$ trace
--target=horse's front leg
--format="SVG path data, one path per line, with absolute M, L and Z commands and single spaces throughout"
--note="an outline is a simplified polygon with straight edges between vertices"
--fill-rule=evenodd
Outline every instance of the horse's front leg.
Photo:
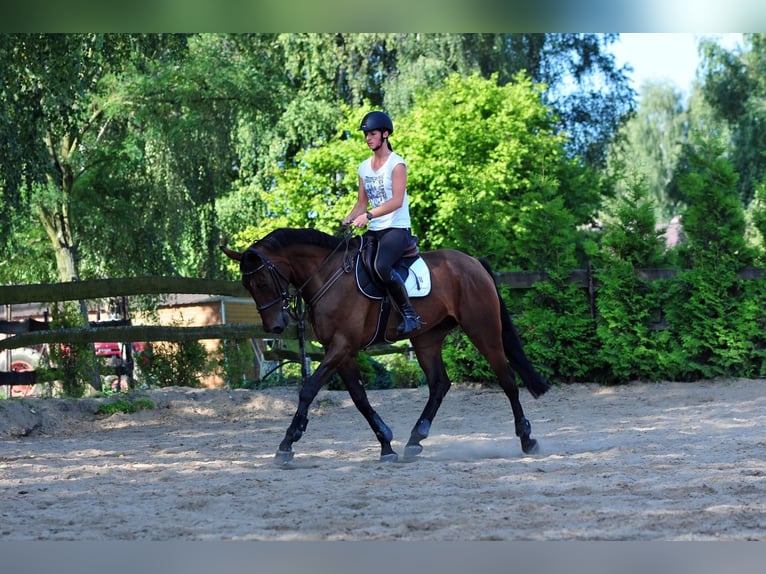
M 294 455 L 292 445 L 300 439 L 305 431 L 308 423 L 308 414 L 309 408 L 321 387 L 328 381 L 334 372 L 327 367 L 323 361 L 312 376 L 307 380 L 300 390 L 298 397 L 299 400 L 297 409 L 292 421 L 287 430 L 284 438 L 281 442 L 275 455 L 276 462 L 283 464 L 291 461 Z
M 315 372 L 306 382 L 300 390 L 298 407 L 284 438 L 281 442 L 275 455 L 278 464 L 283 464 L 292 460 L 294 456 L 292 445 L 300 439 L 305 431 L 308 423 L 308 412 L 310 406 L 321 388 L 332 376 L 336 371 L 340 374 L 356 407 L 367 420 L 381 445 L 380 461 L 397 461 L 398 455 L 392 450 L 391 443 L 393 433 L 370 404 L 361 380 L 361 374 L 355 360 L 349 356 L 349 351 L 335 352 L 328 351 L 325 358 Z
M 395 462 L 399 459 L 397 454 L 390 445 L 394 434 L 370 404 L 361 379 L 361 373 L 354 359 L 350 357 L 341 367 L 338 371 L 356 407 L 367 421 L 381 445 L 380 462 Z

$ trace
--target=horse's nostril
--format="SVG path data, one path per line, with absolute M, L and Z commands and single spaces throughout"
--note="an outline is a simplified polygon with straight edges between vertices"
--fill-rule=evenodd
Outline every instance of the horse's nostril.
M 278 334 L 281 334 L 284 330 L 285 329 L 281 326 L 276 326 L 271 329 L 271 332 Z

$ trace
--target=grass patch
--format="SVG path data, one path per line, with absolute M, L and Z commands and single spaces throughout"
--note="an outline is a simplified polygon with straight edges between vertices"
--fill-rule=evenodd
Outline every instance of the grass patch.
M 120 399 L 99 405 L 98 414 L 105 415 L 111 415 L 119 412 L 126 413 L 134 413 L 146 409 L 154 409 L 155 407 L 154 402 L 147 398 L 139 398 L 135 400 L 120 398 Z

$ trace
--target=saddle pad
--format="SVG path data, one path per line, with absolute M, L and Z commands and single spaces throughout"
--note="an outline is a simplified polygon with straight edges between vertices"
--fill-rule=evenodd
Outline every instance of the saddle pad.
M 426 297 L 431 291 L 431 276 L 430 271 L 422 257 L 419 256 L 413 259 L 401 260 L 394 267 L 404 279 L 405 284 L 409 297 Z M 357 257 L 355 268 L 356 279 L 359 290 L 366 296 L 373 299 L 381 299 L 387 294 L 380 283 L 373 282 L 360 257 Z
M 429 295 L 431 288 L 431 278 L 430 271 L 422 257 L 417 257 L 414 263 L 409 266 L 409 273 L 404 281 L 409 297 L 423 297 Z

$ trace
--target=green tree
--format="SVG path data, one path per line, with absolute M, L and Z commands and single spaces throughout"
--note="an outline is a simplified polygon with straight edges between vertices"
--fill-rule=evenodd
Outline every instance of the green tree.
M 514 82 L 499 86 L 493 78 L 450 76 L 442 89 L 418 98 L 405 122 L 408 136 L 401 146 L 410 164 L 411 205 L 427 248 L 452 247 L 487 258 L 496 269 L 534 269 L 547 271 L 550 281 L 537 284 L 523 296 L 509 303 L 519 315 L 517 324 L 530 356 L 547 373 L 569 379 L 584 377 L 594 366 L 581 358 L 594 356 L 594 329 L 585 290 L 565 281 L 572 269 L 585 260 L 588 238 L 581 228 L 586 227 L 601 201 L 601 186 L 592 172 L 566 154 L 564 135 L 555 130 L 556 115 L 542 102 L 540 89 L 521 73 Z M 481 363 L 467 369 L 475 373 L 485 372 Z M 457 339 L 449 347 L 464 348 Z
M 690 170 L 680 177 L 679 185 L 688 207 L 681 216 L 688 242 L 680 249 L 683 270 L 673 286 L 672 301 L 668 311 L 670 339 L 677 347 L 672 356 L 683 357 L 684 364 L 676 366 L 676 371 L 689 379 L 722 375 L 751 376 L 760 370 L 759 363 L 763 362 L 762 347 L 763 305 L 757 291 L 737 278 L 738 270 L 753 264 L 754 252 L 746 245 L 744 210 L 737 193 L 737 176 L 731 161 L 725 157 L 724 144 L 712 138 L 698 142 L 686 151 Z
M 438 89 L 448 76 L 478 74 L 485 79 L 494 78 L 499 85 L 515 82 L 516 75 L 523 71 L 536 83 L 545 85 L 544 102 L 557 111 L 559 119 L 558 129 L 568 134 L 567 151 L 593 165 L 600 165 L 606 157 L 606 146 L 626 115 L 632 110 L 635 95 L 629 84 L 625 69 L 619 69 L 607 47 L 617 39 L 617 34 L 499 34 L 405 33 L 339 34 L 281 34 L 275 44 L 284 54 L 286 69 L 294 96 L 288 104 L 280 128 L 285 137 L 287 157 L 315 141 L 332 136 L 338 119 L 337 103 L 357 107 L 368 101 L 371 107 L 382 107 L 395 116 L 401 117 L 409 111 L 419 93 Z
M 216 201 L 242 186 L 249 186 L 260 177 L 266 163 L 258 157 L 267 153 L 268 136 L 264 144 L 256 145 L 259 133 L 270 128 L 278 115 L 282 88 L 276 71 L 282 66 L 280 60 L 269 55 L 272 37 L 259 35 L 244 37 L 220 34 L 200 34 L 188 37 L 185 50 L 178 61 L 168 62 L 158 59 L 147 60 L 144 72 L 134 74 L 124 85 L 127 93 L 139 98 L 138 106 L 131 109 L 153 186 L 157 209 L 165 211 L 166 257 L 174 262 L 174 271 L 186 275 L 216 277 L 220 269 L 220 253 L 217 247 L 221 235 Z M 168 218 L 167 209 L 174 214 Z
M 574 265 L 578 237 L 569 235 L 559 243 L 560 234 L 588 221 L 601 200 L 599 184 L 593 173 L 568 157 L 564 149 L 565 136 L 555 131 L 555 116 L 541 101 L 540 88 L 521 75 L 516 83 L 499 86 L 494 78 L 485 80 L 476 75 L 468 77 L 453 75 L 446 80 L 443 87 L 418 97 L 409 114 L 394 118 L 396 128 L 392 143 L 408 162 L 408 189 L 415 225 L 423 249 L 454 247 L 489 258 L 495 267 L 548 268 L 551 264 Z M 295 166 L 279 173 L 269 209 L 274 216 L 243 234 L 242 243 L 278 226 L 313 226 L 332 233 L 354 201 L 357 184 L 356 166 L 368 155 L 357 126 L 363 110 L 344 108 L 344 119 L 336 129 L 336 136 L 325 145 L 296 154 Z
M 31 207 L 37 215 L 53 246 L 59 279 L 66 281 L 79 279 L 77 239 L 72 228 L 74 196 L 79 177 L 92 166 L 94 159 L 86 150 L 93 150 L 108 134 L 111 125 L 105 110 L 111 101 L 97 90 L 98 83 L 129 49 L 123 36 L 75 35 L 4 35 L 0 46 L 5 78 L 0 99 L 6 121 L 2 127 L 3 147 L 15 152 L 6 157 L 1 167 L 0 178 L 3 183 L 3 222 L 15 225 L 23 215 L 5 217 L 7 213 L 22 212 Z
M 657 221 L 667 223 L 678 214 L 681 207 L 677 191 L 671 184 L 683 145 L 687 138 L 688 122 L 681 92 L 668 83 L 647 82 L 641 87 L 640 102 L 636 112 L 623 126 L 610 152 L 609 167 L 615 173 L 630 174 L 627 178 L 619 177 L 618 181 L 629 181 L 642 180 L 655 203 Z M 629 184 L 617 184 L 617 194 L 632 194 Z
M 643 179 L 637 178 L 626 184 L 627 189 L 607 211 L 609 216 L 603 230 L 597 276 L 599 283 L 597 295 L 597 329 L 600 351 L 606 366 L 603 377 L 606 382 L 626 382 L 634 379 L 657 380 L 663 376 L 661 366 L 667 347 L 667 332 L 653 328 L 660 317 L 667 289 L 666 280 L 646 282 L 640 278 L 637 271 L 642 268 L 665 267 L 669 262 L 664 250 L 664 243 L 657 229 L 655 207 L 650 187 Z
M 5 149 L 13 150 L 0 167 L 3 197 L 3 221 L 9 232 L 33 229 L 27 211 L 33 212 L 48 235 L 55 257 L 59 280 L 130 273 L 174 273 L 215 276 L 220 268 L 216 199 L 237 185 L 247 185 L 259 176 L 264 149 L 251 146 L 255 133 L 276 116 L 281 64 L 270 57 L 269 36 L 191 35 L 9 35 L 0 37 L 0 55 L 8 81 L 3 83 L 0 114 L 10 120 L 0 125 L 0 141 Z M 7 253 L 18 252 L 25 235 L 10 232 L 3 249 Z
M 766 157 L 763 152 L 766 147 L 766 126 L 763 121 L 763 112 L 766 107 L 766 34 L 743 34 L 744 45 L 729 51 L 712 41 L 703 42 L 701 46 L 703 56 L 700 73 L 703 83 L 704 96 L 719 117 L 725 121 L 731 129 L 730 142 L 730 157 L 738 176 L 737 189 L 741 200 L 746 207 L 752 200 L 757 186 L 763 181 L 766 174 Z
M 587 164 L 596 167 L 603 167 L 608 154 L 608 147 L 614 135 L 635 107 L 635 93 L 627 77 L 628 67 L 618 68 L 608 47 L 618 39 L 618 34 L 549 33 L 538 34 L 510 35 L 529 48 L 525 51 L 528 61 L 520 68 L 528 71 L 532 80 L 546 85 L 545 102 L 555 109 L 560 118 L 561 128 L 568 136 L 567 147 L 571 155 L 582 158 Z
M 753 230 L 751 233 L 754 237 L 752 243 L 756 246 L 761 247 L 759 252 L 761 265 L 766 264 L 766 183 L 760 185 L 756 188 L 754 200 L 749 207 L 746 213 L 749 218 Z
M 493 265 L 505 268 L 543 268 L 549 265 L 536 254 L 536 249 L 555 249 L 555 245 L 543 246 L 531 237 L 543 230 L 549 241 L 562 226 L 568 229 L 587 220 L 592 209 L 600 200 L 598 189 L 580 185 L 588 176 L 587 170 L 576 168 L 565 152 L 565 136 L 555 131 L 555 115 L 541 101 L 540 88 L 522 75 L 513 83 L 501 86 L 493 79 L 485 80 L 477 76 L 463 77 L 455 75 L 447 79 L 443 88 L 421 97 L 403 122 L 406 131 L 401 148 L 411 167 L 408 184 L 411 196 L 411 207 L 423 233 L 426 248 L 455 247 L 488 257 Z M 542 218 L 553 227 L 544 230 L 530 227 L 530 221 L 551 209 L 551 201 L 565 209 L 569 218 L 566 222 Z

